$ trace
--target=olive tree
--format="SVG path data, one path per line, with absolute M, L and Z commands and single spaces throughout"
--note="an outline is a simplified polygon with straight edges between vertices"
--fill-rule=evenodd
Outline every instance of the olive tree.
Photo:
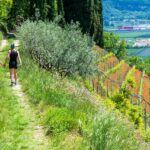
M 79 29 L 79 25 L 77 24 L 72 23 L 71 25 L 67 25 L 64 29 L 59 26 L 54 22 L 45 22 L 41 21 L 37 22 L 26 21 L 22 26 L 18 28 L 18 36 L 26 50 L 28 50 L 33 58 L 44 68 L 51 71 L 56 71 L 62 76 L 78 75 L 85 76 L 92 74 L 97 70 L 96 56 L 92 50 L 91 49 L 91 42 L 90 38 L 86 35 L 82 34 L 81 30 Z

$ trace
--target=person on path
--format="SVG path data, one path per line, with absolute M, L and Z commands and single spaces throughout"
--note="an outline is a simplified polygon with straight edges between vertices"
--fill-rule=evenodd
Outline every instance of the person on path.
M 18 61 L 19 60 L 21 66 L 22 64 L 22 63 L 19 52 L 17 50 L 16 52 L 15 45 L 16 44 L 11 44 L 11 49 L 9 51 L 7 56 L 5 60 L 4 66 L 6 66 L 7 61 L 9 58 L 9 65 L 10 75 L 11 85 L 12 87 L 14 83 L 16 86 L 17 82 L 17 75 Z

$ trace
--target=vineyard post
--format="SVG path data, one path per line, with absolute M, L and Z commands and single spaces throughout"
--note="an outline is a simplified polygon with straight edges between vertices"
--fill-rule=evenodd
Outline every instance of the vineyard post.
M 107 94 L 106 92 L 107 97 L 109 97 L 109 93 L 108 84 L 108 79 L 107 81 Z
M 149 102 L 150 100 L 150 87 L 149 89 Z
M 138 100 L 137 104 L 140 105 L 141 103 L 141 95 L 138 95 Z
M 144 115 L 144 119 L 145 131 L 147 128 L 147 117 L 146 106 L 147 106 L 145 101 Z
M 88 78 L 89 84 L 91 87 L 91 81 L 90 77 Z
M 97 83 L 96 87 L 96 91 L 98 95 L 99 93 L 99 87 Z
M 94 90 L 94 80 L 92 78 L 92 82 L 93 92 Z
M 113 92 L 111 91 L 113 91 L 112 88 L 113 87 L 112 84 L 111 82 L 110 91 L 111 95 L 110 95 L 111 97 Z
M 130 96 L 130 102 L 132 105 L 132 96 Z
M 112 63 L 113 67 L 115 66 L 115 62 Z
M 119 90 L 121 94 L 122 91 L 122 84 L 120 83 L 119 86 Z
M 99 80 L 100 78 L 98 74 L 97 85 L 97 94 L 99 94 Z

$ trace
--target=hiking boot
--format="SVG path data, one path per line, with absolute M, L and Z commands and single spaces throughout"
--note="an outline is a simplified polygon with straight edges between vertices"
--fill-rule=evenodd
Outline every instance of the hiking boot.
M 17 85 L 17 82 L 15 80 L 14 85 Z
M 11 82 L 10 86 L 13 86 L 13 82 Z

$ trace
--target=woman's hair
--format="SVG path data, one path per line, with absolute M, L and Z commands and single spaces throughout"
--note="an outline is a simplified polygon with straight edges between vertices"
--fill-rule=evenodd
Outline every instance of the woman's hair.
M 11 44 L 11 49 L 14 49 L 15 48 L 15 44 Z

